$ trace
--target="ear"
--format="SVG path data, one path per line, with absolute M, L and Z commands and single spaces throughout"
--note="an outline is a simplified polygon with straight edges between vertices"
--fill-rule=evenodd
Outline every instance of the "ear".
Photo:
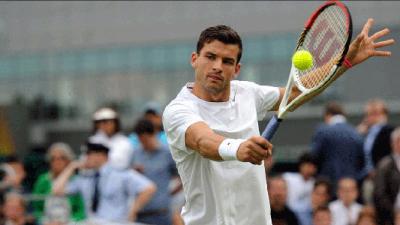
M 235 68 L 235 73 L 233 77 L 233 79 L 236 79 L 239 75 L 241 67 L 241 64 L 239 63 L 238 62 Z
M 190 62 L 192 67 L 195 68 L 197 59 L 198 58 L 198 54 L 196 52 L 192 52 L 191 57 L 191 62 Z

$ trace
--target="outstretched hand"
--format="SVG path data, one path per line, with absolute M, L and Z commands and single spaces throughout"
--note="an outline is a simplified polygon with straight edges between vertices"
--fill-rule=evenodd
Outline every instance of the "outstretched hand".
M 386 56 L 386 57 L 391 55 L 391 51 L 387 51 L 377 50 L 380 48 L 394 44 L 394 39 L 390 39 L 381 41 L 376 41 L 380 38 L 388 34 L 391 31 L 387 28 L 383 29 L 369 36 L 370 29 L 374 22 L 373 18 L 369 18 L 363 28 L 361 32 L 351 44 L 350 44 L 348 53 L 347 53 L 346 57 L 350 62 L 353 66 L 363 62 L 364 61 L 373 56 Z

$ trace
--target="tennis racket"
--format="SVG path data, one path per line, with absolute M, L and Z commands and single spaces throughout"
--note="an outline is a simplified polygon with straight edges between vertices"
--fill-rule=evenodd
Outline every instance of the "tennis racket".
M 299 70 L 292 64 L 284 95 L 280 104 L 277 114 L 272 117 L 261 135 L 268 140 L 271 140 L 278 128 L 281 122 L 288 112 L 292 111 L 321 92 L 336 79 L 335 75 L 344 61 L 350 44 L 352 33 L 352 22 L 350 13 L 348 9 L 342 2 L 336 1 L 328 1 L 317 9 L 305 23 L 305 27 L 298 40 L 295 52 L 301 50 L 307 50 L 313 55 L 313 66 L 306 70 Z M 296 97 L 290 100 L 290 95 L 294 87 L 301 93 Z

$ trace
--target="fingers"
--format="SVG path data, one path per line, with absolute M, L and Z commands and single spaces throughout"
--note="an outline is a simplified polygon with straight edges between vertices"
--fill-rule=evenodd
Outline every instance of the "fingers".
M 375 43 L 374 44 L 374 48 L 379 48 L 391 45 L 395 43 L 394 39 L 390 39 L 388 40 L 383 41 Z
M 239 148 L 237 155 L 239 160 L 241 161 L 248 162 L 259 165 L 263 162 L 262 161 L 266 159 L 272 155 L 272 144 L 260 136 L 254 136 L 240 145 Z
M 384 29 L 379 31 L 373 34 L 370 38 L 374 41 L 377 39 L 381 38 L 381 37 L 386 35 L 390 33 L 390 30 L 387 28 Z
M 369 18 L 363 28 L 361 32 L 363 34 L 367 36 L 368 36 L 370 28 L 371 28 L 374 22 L 375 21 L 371 18 Z
M 389 51 L 374 51 L 373 55 L 376 56 L 386 56 L 384 57 L 388 56 L 391 56 L 391 52 Z

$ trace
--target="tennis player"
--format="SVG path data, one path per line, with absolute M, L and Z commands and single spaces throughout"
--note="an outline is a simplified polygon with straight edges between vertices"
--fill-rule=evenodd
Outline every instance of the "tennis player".
M 230 27 L 222 25 L 207 28 L 200 35 L 197 45 L 197 51 L 191 54 L 191 64 L 195 73 L 195 81 L 184 86 L 178 95 L 166 108 L 163 115 L 163 121 L 169 145 L 183 183 L 186 202 L 182 210 L 182 215 L 186 225 L 272 225 L 270 215 L 270 209 L 263 161 L 272 155 L 272 144 L 259 135 L 258 121 L 264 119 L 268 110 L 277 110 L 285 89 L 269 86 L 262 86 L 251 82 L 234 80 L 239 74 L 241 67 L 240 60 L 242 52 L 242 42 L 240 36 Z M 382 30 L 371 36 L 367 34 L 373 22 L 371 18 L 365 25 L 361 33 L 351 45 L 347 57 L 352 65 L 358 64 L 372 56 L 389 56 L 391 52 L 375 50 L 393 43 L 392 39 L 376 43 L 374 41 L 388 33 L 388 29 Z M 299 94 L 294 91 L 293 96 Z

